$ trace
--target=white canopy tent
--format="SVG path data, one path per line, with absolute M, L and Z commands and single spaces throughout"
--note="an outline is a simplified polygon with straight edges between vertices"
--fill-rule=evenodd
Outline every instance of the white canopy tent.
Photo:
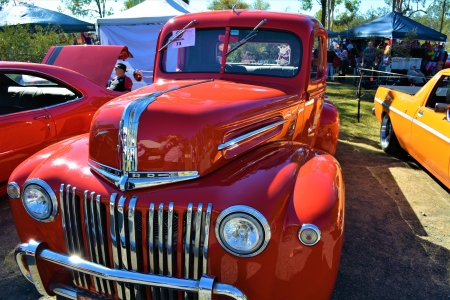
M 105 18 L 97 19 L 100 41 L 102 45 L 126 45 L 135 58 L 126 59 L 127 69 L 130 68 L 131 74 L 134 69 L 138 69 L 143 71 L 147 83 L 152 82 L 149 79 L 152 74 L 154 62 L 154 57 L 156 49 L 156 43 L 160 29 L 164 26 L 165 23 L 175 16 L 197 11 L 181 0 L 147 0 L 127 10 Z

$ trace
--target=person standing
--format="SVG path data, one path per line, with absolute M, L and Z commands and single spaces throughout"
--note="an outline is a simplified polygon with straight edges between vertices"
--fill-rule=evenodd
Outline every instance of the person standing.
M 421 86 L 425 84 L 426 82 L 425 76 L 421 71 L 417 69 L 415 65 L 412 65 L 408 71 L 407 74 L 410 78 L 410 81 L 416 86 Z
M 125 92 L 130 92 L 132 88 L 133 83 L 131 79 L 127 76 L 125 75 L 126 69 L 126 65 L 122 63 L 117 63 L 115 67 L 116 76 L 112 79 L 107 88 L 107 89 L 116 91 Z
M 370 42 L 369 41 L 368 46 L 363 52 L 362 57 L 362 66 L 366 68 L 370 68 L 372 67 L 377 55 L 377 50 L 374 48 L 373 43 L 374 42 Z

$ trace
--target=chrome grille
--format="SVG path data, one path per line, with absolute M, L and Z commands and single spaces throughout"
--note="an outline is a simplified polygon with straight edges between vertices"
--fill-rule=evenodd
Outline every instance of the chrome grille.
M 72 188 L 63 184 L 60 190 L 61 211 L 67 249 L 69 256 L 74 254 L 106 267 L 142 273 L 158 274 L 163 276 L 193 279 L 198 279 L 207 272 L 209 231 L 212 208 L 212 204 L 208 204 L 206 208 L 200 202 L 195 208 L 193 203 L 189 203 L 188 207 L 175 210 L 173 202 L 167 203 L 151 203 L 147 209 L 137 209 L 138 196 L 127 197 L 116 193 L 111 195 L 108 206 L 101 203 L 102 197 L 94 192 L 85 191 L 82 195 L 78 195 L 76 188 Z M 110 298 L 114 295 L 120 299 L 178 299 L 179 293 L 173 290 L 161 288 L 147 287 L 119 282 L 112 282 L 78 272 L 73 271 L 74 285 L 85 289 L 94 288 L 98 295 Z M 185 293 L 183 299 L 198 298 L 190 293 Z M 84 197 L 84 201 L 80 201 L 80 197 Z M 84 229 L 80 227 L 84 223 Z

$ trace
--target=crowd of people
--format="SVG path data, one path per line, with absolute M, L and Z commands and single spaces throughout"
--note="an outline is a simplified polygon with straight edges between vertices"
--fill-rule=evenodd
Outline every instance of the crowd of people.
M 448 55 L 445 49 L 444 43 L 440 44 L 426 41 L 421 44 L 417 39 L 408 44 L 402 41 L 396 41 L 395 39 L 385 43 L 383 39 L 376 48 L 373 41 L 369 41 L 366 47 L 360 44 L 362 50 L 358 51 L 357 47 L 349 40 L 345 41 L 341 44 L 334 40 L 329 47 L 327 56 L 328 70 L 327 79 L 333 81 L 336 76 L 344 76 L 350 72 L 353 74 L 353 70 L 359 66 L 365 69 L 372 69 L 390 72 L 398 71 L 391 68 L 392 57 L 391 52 L 392 47 L 403 48 L 407 52 L 409 57 L 420 58 L 420 65 L 411 65 L 410 68 L 405 68 L 404 73 L 410 76 L 410 83 L 418 85 L 423 84 L 426 77 L 432 76 L 444 68 L 444 65 Z

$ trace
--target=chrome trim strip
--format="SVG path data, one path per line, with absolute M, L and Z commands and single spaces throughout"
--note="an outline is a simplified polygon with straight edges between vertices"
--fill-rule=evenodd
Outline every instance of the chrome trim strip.
M 188 208 L 186 214 L 186 222 L 185 243 L 185 263 L 184 278 L 189 278 L 189 273 L 190 260 L 191 236 L 192 217 L 193 203 L 188 203 Z
M 103 219 L 101 215 L 101 196 L 97 194 L 96 199 L 97 216 L 98 228 L 98 233 L 100 248 L 101 251 L 99 251 L 101 264 L 105 266 L 108 266 L 107 258 L 106 254 L 107 248 L 105 244 L 105 237 L 103 234 L 103 226 L 102 221 Z M 104 293 L 108 292 L 108 295 L 113 295 L 113 293 L 114 289 L 112 289 L 109 281 L 104 281 L 103 283 L 105 287 L 104 292 Z
M 158 172 L 129 172 L 121 177 L 107 171 L 104 168 L 95 166 L 96 162 L 92 160 L 88 163 L 92 170 L 96 172 L 101 176 L 115 185 L 122 191 L 133 189 L 139 189 L 173 183 L 195 179 L 200 177 L 197 171 L 180 171 Z M 110 168 L 112 170 L 116 169 Z
M 88 200 L 89 196 L 89 191 L 85 189 L 84 194 L 84 215 L 85 229 L 87 240 L 87 245 L 88 249 L 89 257 L 92 262 L 94 262 L 94 255 L 92 249 L 92 240 L 90 226 L 90 212 L 89 214 L 91 202 Z M 94 285 L 97 292 L 98 292 L 98 286 L 97 281 L 94 277 L 93 279 Z
M 92 240 L 92 244 L 94 251 L 93 262 L 100 264 L 101 264 L 101 259 L 99 253 L 98 237 L 97 226 L 98 228 L 97 222 L 100 220 L 96 220 L 95 213 L 95 192 L 91 192 L 90 203 L 90 221 L 91 221 L 90 225 Z M 103 281 L 99 278 L 94 278 L 94 282 L 98 281 L 99 284 L 97 285 L 98 289 L 97 292 L 102 293 L 106 290 L 104 288 Z
M 155 274 L 155 251 L 154 246 L 155 248 L 154 241 L 154 217 L 155 207 L 154 203 L 151 203 L 149 207 L 148 223 L 149 239 L 148 237 L 149 257 L 150 273 Z M 152 299 L 158 299 L 157 294 L 157 290 L 153 286 L 151 287 Z
M 238 137 L 235 138 L 225 143 L 220 144 L 218 145 L 218 149 L 219 151 L 224 150 L 231 148 L 237 147 L 239 143 L 245 140 L 249 139 L 266 131 L 268 131 L 274 128 L 287 122 L 287 120 L 283 120 L 266 126 Z
M 183 291 L 198 293 L 200 281 L 191 279 L 184 279 L 172 277 L 167 277 L 151 274 L 145 274 L 120 270 L 112 269 L 96 264 L 75 256 L 68 256 L 46 249 L 39 249 L 44 247 L 44 244 L 38 242 L 30 241 L 30 244 L 22 244 L 18 246 L 17 251 L 32 257 L 33 261 L 35 254 L 37 258 L 65 267 L 94 276 L 104 279 L 115 281 L 119 281 L 132 284 L 149 285 L 162 288 L 166 288 Z M 213 294 L 219 296 L 225 296 L 239 300 L 247 300 L 246 296 L 236 288 L 230 285 L 221 283 L 214 283 L 213 288 Z M 204 276 L 205 277 L 206 281 L 209 277 Z
M 135 223 L 136 225 L 135 216 L 136 204 L 137 200 L 137 196 L 133 196 L 130 201 L 128 207 L 128 225 L 130 241 L 131 263 L 131 270 L 136 271 L 138 271 L 138 260 L 137 255 L 136 238 Z
M 202 214 L 203 204 L 199 203 L 197 207 L 197 209 L 194 228 L 195 235 L 195 239 L 193 253 L 194 253 L 193 274 L 193 278 L 195 279 L 199 279 L 199 273 L 198 275 L 199 265 L 199 252 L 200 243 L 202 228 L 201 223 L 202 225 Z
M 205 220 L 204 229 L 204 235 L 203 252 L 203 256 L 202 254 L 203 260 L 202 265 L 203 269 L 202 272 L 203 274 L 207 274 L 208 259 L 209 235 L 211 219 L 212 209 L 213 204 L 209 203 L 207 207 Z
M 241 257 L 252 257 L 257 255 L 261 253 L 267 247 L 271 237 L 271 231 L 269 223 L 266 219 L 260 212 L 253 208 L 248 206 L 242 205 L 236 205 L 227 208 L 220 213 L 216 221 L 215 226 L 215 234 L 218 241 L 222 248 L 228 252 L 236 256 Z M 222 221 L 229 215 L 234 213 L 242 213 L 253 216 L 260 224 L 264 232 L 264 239 L 259 249 L 252 253 L 248 254 L 242 254 L 233 252 L 225 246 L 222 240 L 219 232 Z
M 173 265 L 173 218 L 174 202 L 170 202 L 168 208 L 168 233 L 166 249 L 167 263 L 168 274 L 167 275 L 171 277 L 174 276 Z
M 156 92 L 144 96 L 128 103 L 123 112 L 121 120 L 119 124 L 118 149 L 122 159 L 119 162 L 122 173 L 124 175 L 131 171 L 138 171 L 137 139 L 139 120 L 141 115 L 148 105 L 155 101 L 157 97 L 163 94 L 162 92 Z
M 80 241 L 79 233 L 81 233 L 81 231 L 79 227 L 78 228 L 77 218 L 77 214 L 78 212 L 76 208 L 76 187 L 72 187 L 72 208 L 74 227 L 74 233 L 75 237 L 74 242 L 74 249 L 75 253 L 81 257 L 85 258 L 84 255 L 81 250 L 83 248 Z M 86 289 L 88 288 L 87 284 L 87 280 L 86 276 L 82 275 L 80 275 L 80 282 L 82 282 L 82 286 Z
M 122 196 L 119 200 L 117 209 L 118 211 L 118 219 L 119 237 L 120 247 L 121 261 L 122 263 L 121 268 L 126 270 L 130 270 L 127 254 L 128 254 L 127 249 L 126 227 L 125 216 L 126 213 L 124 208 L 126 200 L 126 196 Z M 124 284 L 123 289 L 124 287 L 124 299 L 131 299 L 131 292 L 130 287 Z
M 117 193 L 113 193 L 110 198 L 110 234 L 112 246 L 113 259 L 114 265 L 114 269 L 121 269 L 121 264 L 120 259 L 119 248 L 118 244 L 119 240 L 118 233 L 116 229 L 116 225 L 117 220 L 116 215 L 116 205 Z M 116 285 L 119 299 L 123 299 L 123 283 L 119 282 L 116 282 Z
M 128 232 L 129 236 L 130 258 L 130 270 L 137 272 L 138 270 L 138 259 L 137 255 L 136 236 L 136 232 L 135 228 L 136 222 L 136 216 L 135 212 L 136 208 L 137 196 L 132 196 L 128 205 Z M 133 289 L 130 290 L 130 292 L 135 299 L 138 294 L 140 300 L 140 291 L 138 285 L 133 285 Z
M 65 205 L 65 207 L 67 215 L 68 221 L 67 219 L 68 225 L 68 230 L 69 246 L 69 250 L 68 254 L 74 255 L 73 254 L 79 255 L 75 253 L 75 241 L 73 236 L 74 234 L 72 226 L 73 222 L 72 221 L 72 213 L 70 207 L 70 192 L 71 186 L 70 184 L 66 186 Z M 74 279 L 74 284 L 82 287 L 80 277 L 77 271 L 73 273 Z
M 52 288 L 52 291 L 56 294 L 60 296 L 62 296 L 66 298 L 76 300 L 77 298 L 77 292 L 71 289 L 72 288 L 64 287 L 64 288 L 60 286 L 58 287 Z
M 64 189 L 65 185 L 61 183 L 60 188 L 60 203 L 61 211 L 62 227 L 64 234 L 65 241 L 66 247 L 66 251 L 68 255 L 70 252 L 70 247 L 67 229 L 65 213 L 64 196 Z
M 394 112 L 400 116 L 411 122 L 416 124 L 422 128 L 427 131 L 448 143 L 450 143 L 450 137 L 449 137 L 433 128 L 414 118 L 397 109 L 386 103 L 382 100 L 378 98 L 375 98 L 375 101 L 379 103 L 388 109 Z
M 164 251 L 164 217 L 163 219 L 164 211 L 164 203 L 160 203 L 158 211 L 158 248 L 159 268 L 159 273 L 160 275 L 164 275 L 164 259 L 163 255 Z

